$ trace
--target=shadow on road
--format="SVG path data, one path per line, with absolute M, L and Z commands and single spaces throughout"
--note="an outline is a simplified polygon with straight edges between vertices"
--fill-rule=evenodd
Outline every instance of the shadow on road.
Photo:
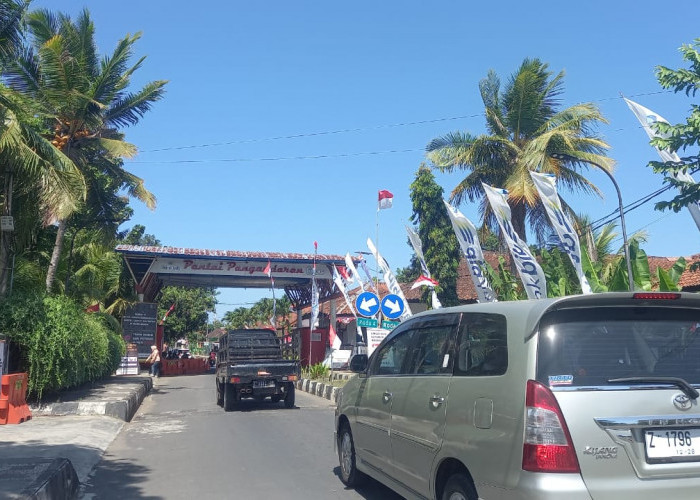
M 139 484 L 148 480 L 151 469 L 142 465 L 136 465 L 130 461 L 111 459 L 105 457 L 96 470 L 81 489 L 81 498 L 88 499 L 131 499 L 160 500 L 166 497 L 144 494 Z M 95 488 L 92 484 L 99 484 L 100 488 Z
M 393 491 L 381 483 L 371 478 L 367 478 L 366 482 L 362 485 L 354 488 L 355 492 L 367 500 L 401 500 L 404 498 Z M 340 467 L 336 466 L 333 470 L 333 472 L 338 478 L 339 483 L 342 485 L 340 478 Z M 345 489 L 351 489 L 346 487 L 345 487 Z

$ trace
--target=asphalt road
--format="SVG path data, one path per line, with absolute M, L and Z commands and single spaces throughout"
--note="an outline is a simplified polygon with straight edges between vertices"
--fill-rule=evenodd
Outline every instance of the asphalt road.
M 337 499 L 397 500 L 401 498 L 379 483 L 371 481 L 360 490 L 346 489 L 338 477 L 338 460 L 333 448 L 333 402 L 300 391 L 296 393 L 296 409 L 285 409 L 282 402 L 277 404 L 243 401 L 241 410 L 228 413 L 216 405 L 213 374 L 194 376 L 166 377 L 158 379 L 150 396 L 146 398 L 132 421 L 124 426 L 91 475 L 82 495 L 83 499 L 216 499 L 281 498 L 294 500 Z

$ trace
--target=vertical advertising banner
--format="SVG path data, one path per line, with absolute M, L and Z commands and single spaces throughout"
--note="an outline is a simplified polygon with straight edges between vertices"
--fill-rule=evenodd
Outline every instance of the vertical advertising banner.
M 486 184 L 482 183 L 489 202 L 496 217 L 513 259 L 529 299 L 547 298 L 545 277 L 543 271 L 530 251 L 526 243 L 522 241 L 512 226 L 510 208 L 507 202 L 507 190 L 498 188 L 494 188 Z
M 404 310 L 401 316 L 402 321 L 409 318 L 413 315 L 397 280 L 386 261 L 379 253 L 369 237 L 367 240 L 367 245 L 369 249 L 374 256 L 379 266 L 382 270 L 387 287 L 391 293 L 400 297 L 404 304 Z
M 446 206 L 454 231 L 463 254 L 467 263 L 468 270 L 477 293 L 478 302 L 488 302 L 497 301 L 496 296 L 482 272 L 482 267 L 485 261 L 478 237 L 476 227 L 458 210 L 443 200 Z
M 580 243 L 577 235 L 568 219 L 564 214 L 556 188 L 556 177 L 552 174 L 545 174 L 530 171 L 530 173 L 534 184 L 540 196 L 542 202 L 552 226 L 557 234 L 561 243 L 561 247 L 568 255 L 574 267 L 579 278 L 583 294 L 593 293 L 582 268 L 581 258 Z
M 426 263 L 422 248 L 422 243 L 418 234 L 412 228 L 405 226 L 407 232 L 412 246 L 419 260 L 423 274 L 428 278 L 432 278 L 432 277 Z M 431 292 L 432 305 L 433 309 L 440 309 L 442 306 L 433 285 Z

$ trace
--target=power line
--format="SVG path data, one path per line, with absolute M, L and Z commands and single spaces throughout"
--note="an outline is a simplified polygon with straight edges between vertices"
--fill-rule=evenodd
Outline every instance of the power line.
M 141 153 L 146 153 L 195 149 L 262 142 L 324 136 L 384 129 L 460 120 L 463 119 L 481 117 L 485 113 L 481 112 L 476 114 L 456 116 L 405 122 L 364 127 L 339 129 L 335 130 L 301 133 L 263 138 L 244 139 L 202 144 L 166 147 L 159 148 L 141 151 Z M 631 94 L 627 97 L 639 97 L 669 93 L 673 93 L 672 89 Z M 614 97 L 600 98 L 589 102 L 601 102 L 619 99 L 623 98 L 619 96 Z M 615 132 L 625 130 L 624 128 L 612 130 Z M 316 157 L 310 157 L 305 159 L 313 159 Z

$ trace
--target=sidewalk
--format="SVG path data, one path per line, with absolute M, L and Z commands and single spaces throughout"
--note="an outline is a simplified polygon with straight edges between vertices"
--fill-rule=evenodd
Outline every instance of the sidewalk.
M 77 494 L 79 483 L 84 483 L 106 449 L 127 421 L 131 418 L 154 384 L 149 376 L 114 376 L 107 380 L 71 391 L 67 391 L 39 406 L 32 406 L 32 419 L 21 424 L 0 426 L 0 499 L 39 499 L 74 498 Z

